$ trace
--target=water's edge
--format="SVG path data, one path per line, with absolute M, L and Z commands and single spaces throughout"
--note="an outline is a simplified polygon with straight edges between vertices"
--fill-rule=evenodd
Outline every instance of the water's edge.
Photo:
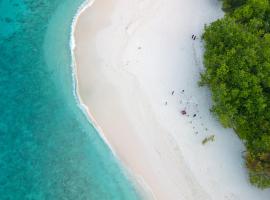
M 71 27 L 70 44 L 71 54 L 72 58 L 72 62 L 71 66 L 73 83 L 73 94 L 76 100 L 78 106 L 85 115 L 87 118 L 90 124 L 91 124 L 98 130 L 99 134 L 103 140 L 110 149 L 115 157 L 117 158 L 117 153 L 116 155 L 115 151 L 105 136 L 101 128 L 98 124 L 93 116 L 90 112 L 88 108 L 83 102 L 81 96 L 80 98 L 77 70 L 76 60 L 75 57 L 75 53 L 74 53 L 76 45 L 75 38 L 75 31 L 78 20 L 80 16 L 87 8 L 91 7 L 96 0 L 85 0 L 85 1 L 78 9 L 76 14 L 73 19 Z
M 109 148 L 120 167 L 123 171 L 124 174 L 132 184 L 134 184 L 136 189 L 140 192 L 143 197 L 150 196 L 148 195 L 152 196 L 151 199 L 153 198 L 153 194 L 150 187 L 147 184 L 140 175 L 132 173 L 132 170 L 125 165 L 118 156 L 115 150 L 106 137 L 101 127 L 95 119 L 88 108 L 87 105 L 84 104 L 79 92 L 78 70 L 76 62 L 75 53 L 76 44 L 75 35 L 75 31 L 79 17 L 86 9 L 90 7 L 94 4 L 96 0 L 85 0 L 83 4 L 79 7 L 72 21 L 71 30 L 70 41 L 70 45 L 72 61 L 71 68 L 72 72 L 73 86 L 73 93 L 76 100 L 78 106 L 84 114 L 89 122 L 89 123 L 93 125 L 102 139 Z M 148 192 L 146 192 L 146 187 L 147 189 Z

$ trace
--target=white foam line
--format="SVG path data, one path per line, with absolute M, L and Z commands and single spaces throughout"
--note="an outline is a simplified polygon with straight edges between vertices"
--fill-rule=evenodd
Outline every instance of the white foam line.
M 134 177 L 137 183 L 141 186 L 138 187 L 141 188 L 154 199 L 156 199 L 155 195 L 150 187 L 146 182 L 143 177 L 139 174 L 132 173 L 133 171 L 128 166 L 124 165 L 121 161 L 116 152 L 109 142 L 105 135 L 103 130 L 102 129 L 98 124 L 94 117 L 89 110 L 89 109 L 83 102 L 79 93 L 78 80 L 78 75 L 76 61 L 74 53 L 76 45 L 75 38 L 75 30 L 78 20 L 78 19 L 83 12 L 94 4 L 95 0 L 85 0 L 85 1 L 78 9 L 75 16 L 73 18 L 71 28 L 70 45 L 72 62 L 71 65 L 72 70 L 73 90 L 73 94 L 76 100 L 78 106 L 82 111 L 85 115 L 90 124 L 92 124 L 99 134 L 101 138 L 109 148 L 118 163 L 121 163 L 121 165 L 125 168 L 121 167 L 127 177 Z M 128 173 L 127 175 L 125 172 L 126 170 Z
M 86 116 L 88 120 L 96 129 L 99 133 L 102 138 L 109 147 L 111 150 L 114 156 L 117 157 L 115 151 L 106 138 L 102 129 L 97 123 L 97 122 L 93 116 L 90 112 L 88 108 L 83 102 L 79 94 L 77 69 L 76 65 L 76 61 L 75 57 L 74 52 L 76 46 L 74 34 L 75 33 L 75 29 L 79 17 L 87 8 L 92 6 L 95 1 L 95 0 L 89 1 L 91 0 L 86 0 L 78 9 L 78 10 L 72 21 L 72 26 L 70 44 L 72 60 L 72 65 L 71 63 L 72 70 L 73 88 L 74 86 L 73 93 L 74 95 L 79 107 L 84 113 Z

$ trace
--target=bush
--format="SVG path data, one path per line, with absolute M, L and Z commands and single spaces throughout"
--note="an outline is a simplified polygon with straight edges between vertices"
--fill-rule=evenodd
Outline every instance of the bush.
M 210 142 L 214 142 L 215 139 L 215 135 L 210 135 L 212 136 L 209 136 L 203 139 L 202 144 L 204 145 L 209 142 L 212 141 Z
M 214 103 L 212 110 L 224 127 L 230 127 L 234 129 L 238 135 L 244 142 L 247 148 L 246 162 L 250 172 L 250 179 L 252 183 L 262 188 L 270 187 L 270 31 L 269 30 L 270 10 L 269 0 L 255 0 L 239 1 L 239 4 L 234 1 L 225 0 L 223 4 L 237 7 L 230 14 L 206 27 L 203 37 L 206 50 L 204 56 L 205 71 L 201 76 L 201 85 L 208 85 L 212 92 L 212 96 Z
M 224 11 L 227 11 L 228 12 L 233 10 L 243 5 L 248 1 L 246 0 L 224 0 L 223 3 L 223 7 Z

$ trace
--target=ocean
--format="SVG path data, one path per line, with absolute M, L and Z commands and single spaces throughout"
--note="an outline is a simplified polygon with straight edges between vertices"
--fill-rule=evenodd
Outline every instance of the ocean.
M 74 78 L 72 74 L 72 59 L 70 46 L 71 28 L 72 21 L 83 0 L 0 0 L 0 200 L 7 200 L 82 200 L 136 200 L 141 198 L 133 182 L 126 171 L 121 165 L 101 138 L 97 131 L 80 108 L 74 93 Z

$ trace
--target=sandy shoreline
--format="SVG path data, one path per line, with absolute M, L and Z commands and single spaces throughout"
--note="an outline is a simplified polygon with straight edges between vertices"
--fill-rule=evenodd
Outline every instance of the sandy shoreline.
M 81 97 L 79 93 L 79 84 L 78 77 L 77 66 L 75 56 L 74 54 L 76 45 L 75 42 L 75 29 L 77 25 L 78 20 L 81 14 L 88 8 L 92 6 L 95 1 L 96 0 L 86 0 L 79 8 L 74 18 L 73 17 L 71 36 L 70 45 L 72 57 L 72 69 L 74 85 L 74 95 L 78 102 L 78 105 L 83 112 L 88 116 L 89 120 L 90 123 L 93 124 L 98 131 L 104 141 L 110 148 L 113 154 L 117 157 L 117 155 L 107 139 L 106 138 L 101 127 L 98 124 L 94 117 L 89 110 L 88 106 L 83 102 Z
M 74 54 L 76 61 L 79 92 L 82 100 L 88 108 L 97 127 L 101 127 L 106 139 L 122 162 L 129 168 L 136 177 L 141 177 L 150 188 L 156 199 L 165 199 L 204 200 L 208 199 L 263 200 L 269 199 L 270 190 L 261 191 L 249 185 L 241 154 L 244 148 L 232 131 L 223 129 L 208 111 L 211 103 L 209 91 L 204 88 L 198 88 L 199 73 L 202 69 L 202 44 L 199 39 L 195 41 L 191 40 L 191 34 L 201 35 L 204 25 L 222 16 L 219 4 L 214 0 L 169 0 L 96 0 L 91 7 L 87 6 L 78 18 L 74 32 L 76 43 Z M 210 134 L 215 134 L 216 141 L 203 146 L 201 140 Z M 189 117 L 179 114 L 184 109 L 188 111 Z
M 74 95 L 77 100 L 78 104 L 80 108 L 85 114 L 88 117 L 89 123 L 93 124 L 96 129 L 105 143 L 106 143 L 117 160 L 118 162 L 122 162 L 121 161 L 119 157 L 115 151 L 114 148 L 107 139 L 102 128 L 101 128 L 92 114 L 89 110 L 88 106 L 84 104 L 81 97 L 79 93 L 79 84 L 78 73 L 75 55 L 75 49 L 76 45 L 75 40 L 75 28 L 77 27 L 77 23 L 80 16 L 84 11 L 92 6 L 95 1 L 96 0 L 87 0 L 79 7 L 77 12 L 73 19 L 72 26 L 70 45 L 72 57 L 72 69 L 74 85 Z M 153 194 L 151 189 L 144 180 L 141 176 L 133 174 L 131 168 L 130 170 L 127 166 L 123 166 L 126 174 L 129 178 L 134 179 L 130 181 L 134 181 L 134 186 L 136 187 L 137 191 L 141 193 L 142 197 L 147 198 L 145 199 L 150 199 L 154 198 L 154 194 Z M 135 177 L 136 180 L 134 180 Z

